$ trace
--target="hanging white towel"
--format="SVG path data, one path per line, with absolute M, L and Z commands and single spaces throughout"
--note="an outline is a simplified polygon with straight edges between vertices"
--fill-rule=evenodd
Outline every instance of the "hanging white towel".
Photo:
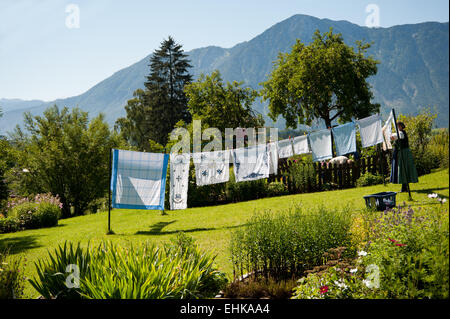
M 190 154 L 186 153 L 181 154 L 171 153 L 170 156 L 170 210 L 187 209 L 187 202 L 188 186 L 189 176 Z
M 247 148 L 241 148 L 233 150 L 233 162 L 235 178 L 236 182 L 249 181 L 256 180 L 269 177 L 269 155 L 266 144 L 260 144 Z
M 384 139 L 382 147 L 384 151 L 392 149 L 391 139 L 392 133 L 392 124 L 394 124 L 393 111 L 391 110 L 390 114 L 383 127 L 382 126 L 382 131 Z
M 293 152 L 292 143 L 290 139 L 286 139 L 277 142 L 278 150 L 278 154 L 279 158 L 286 158 L 290 157 L 294 155 Z
M 111 186 L 112 194 L 112 207 L 117 208 L 140 209 L 147 209 L 164 210 L 164 204 L 167 168 L 169 155 L 158 153 L 148 153 L 113 149 L 113 156 Z
M 359 127 L 361 139 L 362 147 L 364 148 L 372 146 L 383 142 L 383 137 L 381 123 L 381 118 L 379 114 L 376 114 L 356 121 Z
M 294 154 L 298 155 L 303 154 L 311 152 L 310 151 L 308 143 L 307 135 L 302 135 L 304 136 L 298 136 L 293 138 L 293 146 Z
M 326 160 L 332 158 L 332 148 L 331 131 L 327 129 L 314 132 L 308 134 L 309 139 L 312 153 L 313 161 L 321 161 Z
M 223 151 L 208 152 L 196 153 L 193 154 L 193 159 L 195 167 L 196 179 L 196 185 L 201 186 L 227 182 L 229 179 L 229 157 L 230 153 L 228 149 Z
M 276 142 L 272 142 L 267 144 L 269 155 L 269 174 L 273 174 L 277 175 L 278 161 L 278 153 L 277 144 Z

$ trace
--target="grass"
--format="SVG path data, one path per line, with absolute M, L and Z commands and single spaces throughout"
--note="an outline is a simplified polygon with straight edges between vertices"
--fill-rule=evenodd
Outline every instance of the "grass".
M 112 210 L 111 215 L 111 227 L 115 234 L 107 235 L 107 212 L 102 212 L 95 214 L 60 220 L 58 227 L 23 231 L 7 234 L 0 234 L 0 249 L 8 245 L 13 255 L 21 255 L 27 258 L 25 273 L 28 277 L 36 277 L 34 261 L 47 257 L 47 249 L 52 250 L 65 241 L 81 242 L 82 246 L 92 243 L 98 243 L 103 240 L 110 240 L 116 243 L 124 243 L 146 241 L 152 242 L 156 244 L 169 241 L 177 232 L 181 231 L 193 237 L 201 248 L 217 254 L 216 262 L 220 270 L 225 271 L 231 279 L 232 273 L 232 266 L 229 258 L 230 254 L 228 248 L 230 237 L 230 231 L 245 224 L 248 219 L 257 211 L 268 209 L 275 211 L 281 211 L 290 207 L 295 203 L 299 203 L 306 209 L 316 207 L 321 204 L 329 208 L 339 208 L 348 204 L 353 211 L 365 209 L 364 195 L 385 191 L 400 191 L 401 185 L 386 184 L 373 186 L 333 191 L 283 196 L 211 207 L 192 208 L 179 211 L 168 211 L 166 216 L 157 211 L 131 210 Z M 397 193 L 397 204 L 404 204 L 413 206 L 440 205 L 435 199 L 428 199 L 427 194 L 436 193 L 442 198 L 449 198 L 449 172 L 447 168 L 419 178 L 419 184 L 410 184 L 413 201 L 408 201 L 408 193 Z M 39 294 L 27 283 L 25 290 L 25 298 L 36 298 Z M 444 204 L 448 210 L 448 201 Z

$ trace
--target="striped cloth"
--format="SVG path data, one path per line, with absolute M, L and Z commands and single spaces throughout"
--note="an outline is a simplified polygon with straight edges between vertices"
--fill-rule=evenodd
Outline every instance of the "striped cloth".
M 139 209 L 160 210 L 164 210 L 164 205 L 166 178 L 169 155 L 160 153 L 148 153 L 113 149 L 113 156 L 111 186 L 112 194 L 112 207 L 117 208 Z

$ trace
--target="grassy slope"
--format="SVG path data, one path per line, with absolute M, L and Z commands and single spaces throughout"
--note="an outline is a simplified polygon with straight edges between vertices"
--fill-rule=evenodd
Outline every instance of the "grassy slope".
M 231 275 L 231 263 L 229 262 L 228 243 L 231 231 L 235 228 L 243 225 L 254 212 L 266 209 L 281 210 L 288 208 L 294 204 L 299 203 L 306 208 L 312 208 L 321 204 L 331 208 L 349 205 L 354 210 L 360 210 L 366 206 L 362 196 L 384 191 L 396 191 L 400 190 L 400 185 L 387 184 L 362 188 L 278 197 L 212 207 L 196 208 L 187 209 L 182 211 L 168 211 L 168 215 L 161 215 L 158 211 L 127 210 L 112 210 L 111 222 L 115 235 L 106 235 L 107 219 L 107 212 L 61 220 L 58 227 L 43 229 L 22 231 L 15 233 L 0 235 L 0 247 L 12 246 L 12 252 L 27 257 L 27 266 L 25 272 L 27 276 L 35 276 L 34 261 L 47 256 L 47 249 L 55 247 L 66 240 L 96 243 L 106 239 L 124 243 L 128 242 L 149 241 L 157 243 L 170 240 L 177 231 L 183 231 L 196 239 L 200 247 L 218 255 L 216 260 L 220 269 Z M 448 169 L 420 177 L 418 184 L 411 184 L 412 196 L 415 201 L 407 202 L 407 194 L 403 193 L 397 195 L 397 203 L 401 204 L 405 201 L 407 205 L 439 205 L 437 201 L 427 198 L 427 194 L 434 192 L 445 198 L 449 198 L 449 174 Z M 32 298 L 38 294 L 28 284 L 25 293 L 25 297 Z

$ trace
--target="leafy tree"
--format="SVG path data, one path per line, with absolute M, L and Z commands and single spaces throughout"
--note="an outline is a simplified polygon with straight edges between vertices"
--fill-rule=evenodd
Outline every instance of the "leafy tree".
M 269 116 L 275 121 L 280 114 L 286 119 L 286 126 L 296 128 L 298 124 L 311 125 L 312 121 L 320 118 L 324 120 L 327 127 L 331 126 L 332 121 L 339 118 L 343 122 L 348 121 L 352 118 L 363 118 L 379 110 L 379 104 L 370 103 L 373 96 L 367 78 L 376 74 L 378 61 L 364 55 L 371 44 L 364 44 L 360 41 L 356 41 L 356 50 L 352 47 L 345 44 L 341 34 L 333 34 L 331 27 L 329 32 L 322 34 L 317 30 L 314 34 L 312 42 L 307 46 L 298 39 L 290 53 L 280 53 L 272 71 L 267 81 L 262 83 L 263 87 L 261 94 L 264 100 L 269 100 Z
M 192 120 L 187 108 L 187 98 L 184 92 L 185 85 L 191 82 L 192 76 L 187 72 L 191 66 L 186 54 L 183 53 L 182 46 L 176 43 L 172 37 L 167 38 L 169 39 L 163 41 L 159 49 L 155 50 L 150 60 L 150 74 L 145 83 L 145 90 L 137 90 L 134 94 L 134 99 L 129 101 L 126 107 L 127 115 L 126 119 L 121 118 L 116 123 L 116 128 L 120 129 L 125 138 L 141 150 L 145 150 L 149 147 L 148 142 L 150 140 L 160 144 L 165 145 L 167 141 L 167 136 L 174 126 L 180 119 L 188 123 Z
M 147 150 L 150 133 L 152 129 L 149 124 L 149 108 L 144 103 L 145 90 L 137 89 L 133 94 L 134 98 L 127 101 L 125 108 L 127 116 L 116 120 L 115 126 L 115 130 L 120 132 L 121 136 L 127 141 L 129 145 L 134 146 L 141 150 Z
M 400 114 L 397 120 L 401 121 L 405 124 L 410 148 L 413 155 L 416 167 L 419 175 L 427 174 L 431 172 L 431 169 L 439 167 L 440 159 L 435 153 L 429 151 L 431 144 L 433 122 L 437 118 L 437 114 L 434 114 L 430 109 L 426 108 L 421 110 L 416 116 Z
M 8 184 L 6 180 L 6 174 L 7 170 L 13 166 L 13 163 L 11 163 L 11 148 L 8 142 L 4 139 L 0 137 L 0 210 L 2 207 L 4 201 L 8 198 L 9 192 L 8 188 Z M 0 212 L 1 214 L 1 209 Z
M 220 72 L 216 70 L 210 75 L 201 74 L 198 80 L 186 86 L 185 91 L 188 98 L 188 108 L 194 118 L 201 119 L 203 124 L 207 127 L 213 127 L 217 128 L 223 133 L 225 128 L 248 127 L 261 127 L 265 124 L 261 115 L 255 115 L 251 107 L 258 94 L 254 89 L 242 87 L 242 82 L 223 83 Z
M 42 116 L 33 116 L 29 113 L 25 113 L 25 127 L 29 135 L 16 131 L 16 136 L 22 136 L 23 141 L 19 144 L 23 145 L 23 150 L 19 157 L 19 166 L 27 169 L 28 173 L 22 175 L 22 193 L 35 193 L 50 192 L 55 195 L 59 195 L 63 206 L 63 217 L 71 217 L 71 206 L 75 215 L 80 215 L 90 208 L 91 203 L 107 194 L 109 181 L 109 153 L 111 148 L 120 146 L 120 141 L 117 135 L 111 133 L 107 124 L 101 114 L 89 122 L 88 113 L 75 108 L 70 112 L 66 106 L 61 111 L 56 105 L 47 109 Z

